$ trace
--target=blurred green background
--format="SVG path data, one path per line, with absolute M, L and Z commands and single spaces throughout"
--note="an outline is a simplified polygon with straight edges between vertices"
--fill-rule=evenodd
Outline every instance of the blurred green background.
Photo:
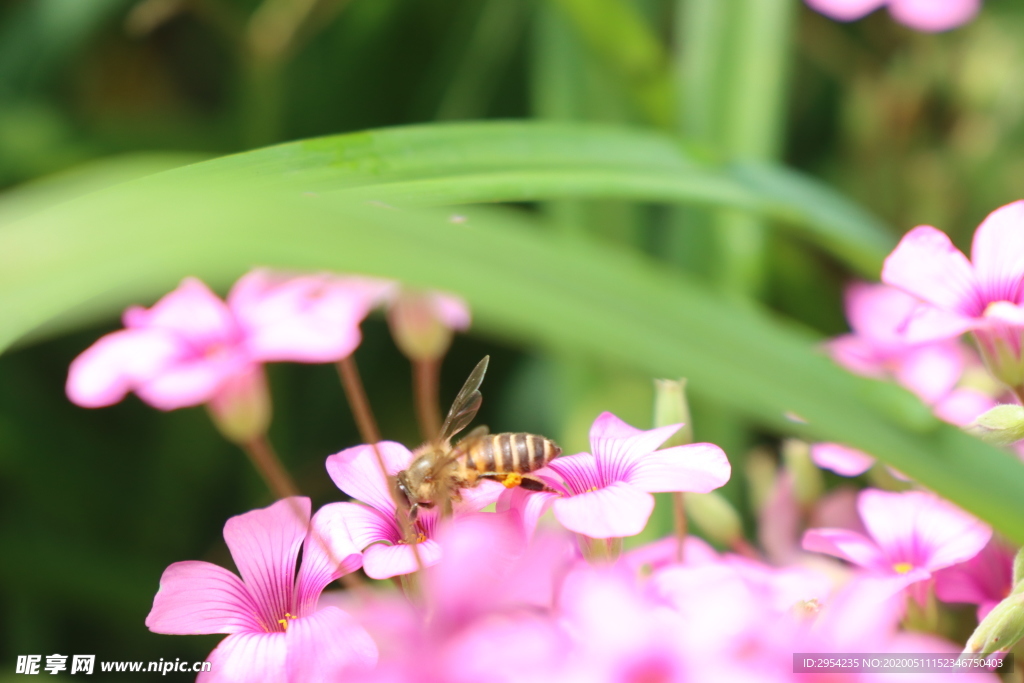
M 470 119 L 525 118 L 606 121 L 674 132 L 701 158 L 777 159 L 828 182 L 884 219 L 896 236 L 918 223 L 934 223 L 963 246 L 987 211 L 1024 195 L 1024 7 L 1016 0 L 988 0 L 975 22 L 940 36 L 913 33 L 879 12 L 851 25 L 838 24 L 791 0 L 764 0 L 772 27 L 765 44 L 751 47 L 740 32 L 720 30 L 752 19 L 751 0 L 37 0 L 8 0 L 0 11 L 0 186 L 0 227 L 46 202 L 46 187 L 64 184 L 79 192 L 173 165 L 299 138 L 409 123 Z M 170 637 L 148 633 L 143 624 L 164 566 L 185 558 L 230 563 L 220 532 L 226 517 L 269 503 L 269 495 L 240 452 L 219 437 L 200 407 L 161 415 L 133 397 L 112 408 L 85 411 L 68 403 L 62 389 L 69 362 L 100 335 L 119 326 L 114 321 L 15 349 L 0 357 L 0 678 L 13 674 L 16 654 L 97 654 L 99 659 L 203 659 L 219 637 Z M 637 248 L 740 299 L 756 299 L 823 336 L 845 331 L 840 289 L 852 274 L 819 249 L 739 215 L 617 201 L 562 201 L 518 208 L 547 215 L 568 232 L 585 231 L 608 243 Z M 481 355 L 492 354 L 481 419 L 495 430 L 535 431 L 557 437 L 570 453 L 586 447 L 586 429 L 599 410 L 610 409 L 640 427 L 650 426 L 652 378 L 583 357 L 543 352 L 472 333 L 457 340 L 444 366 L 442 403 L 448 401 Z M 324 457 L 359 441 L 332 366 L 273 366 L 275 416 L 271 435 L 284 461 L 317 505 L 341 498 L 323 471 Z M 381 317 L 368 319 L 357 358 L 385 437 L 416 444 L 408 363 L 395 349 Z M 696 400 L 693 411 L 697 438 L 721 443 L 737 465 L 751 446 L 774 439 L 712 402 Z M 757 48 L 762 56 L 750 81 L 723 75 L 744 67 L 743 50 Z M 743 508 L 741 471 L 728 493 Z M 671 105 L 680 90 L 686 104 Z

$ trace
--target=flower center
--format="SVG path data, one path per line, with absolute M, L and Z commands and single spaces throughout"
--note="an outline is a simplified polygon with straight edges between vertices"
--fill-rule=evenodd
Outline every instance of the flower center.
M 913 564 L 906 562 L 901 562 L 893 565 L 893 570 L 898 574 L 906 574 L 913 569 Z
M 286 633 L 289 621 L 297 618 L 297 615 L 292 615 L 288 612 L 285 611 L 284 618 L 278 620 L 278 622 Z

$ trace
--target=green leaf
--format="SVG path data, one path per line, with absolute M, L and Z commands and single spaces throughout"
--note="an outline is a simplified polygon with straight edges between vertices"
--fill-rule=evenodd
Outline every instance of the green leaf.
M 171 288 L 181 276 L 193 273 L 222 288 L 253 265 L 346 271 L 399 278 L 413 285 L 455 291 L 466 297 L 475 312 L 477 330 L 509 339 L 606 360 L 655 376 L 688 376 L 692 389 L 779 431 L 841 442 L 866 450 L 989 521 L 1010 537 L 1024 542 L 1024 464 L 938 421 L 915 397 L 900 388 L 849 375 L 813 349 L 811 336 L 755 309 L 723 301 L 690 280 L 636 254 L 545 231 L 524 215 L 487 208 L 460 210 L 463 220 L 451 221 L 451 210 L 401 209 L 323 190 L 349 181 L 464 172 L 473 150 L 436 143 L 433 159 L 411 141 L 429 135 L 423 128 L 313 141 L 201 163 L 124 184 L 70 201 L 0 229 L 0 344 L 5 345 L 38 326 L 63 316 L 112 316 L 128 303 L 149 301 Z M 559 149 L 628 167 L 685 165 L 670 147 L 659 146 L 660 138 L 588 131 L 551 137 L 548 147 L 527 133 L 504 153 L 521 167 L 543 162 L 553 165 Z M 381 140 L 391 143 L 392 157 L 381 155 Z M 494 159 L 477 156 L 477 166 Z M 439 138 L 454 130 L 438 129 Z
M 689 204 L 742 209 L 778 222 L 780 226 L 800 233 L 868 277 L 877 277 L 883 259 L 896 242 L 882 223 L 823 184 L 808 177 L 777 166 L 752 164 L 714 165 L 699 160 L 671 137 L 622 127 L 560 123 L 499 122 L 414 126 L 327 137 L 292 143 L 216 160 L 194 171 L 214 182 L 222 176 L 259 183 L 270 177 L 304 191 L 319 192 L 357 189 L 363 196 L 385 202 L 424 205 L 581 198 L 606 198 Z

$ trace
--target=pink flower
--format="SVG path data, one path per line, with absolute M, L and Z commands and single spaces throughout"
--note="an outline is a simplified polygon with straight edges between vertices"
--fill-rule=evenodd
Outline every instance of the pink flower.
M 1012 388 L 1024 386 L 1024 363 L 1022 359 L 1021 336 L 1024 329 L 1024 226 L 1024 201 L 1019 201 L 993 211 L 978 228 L 973 238 L 971 262 L 953 246 L 945 234 L 929 226 L 919 226 L 908 233 L 886 260 L 882 272 L 882 280 L 915 296 L 924 302 L 905 322 L 905 335 L 910 342 L 946 339 L 968 331 L 973 332 L 987 366 L 998 379 Z
M 366 630 L 338 607 L 318 608 L 317 601 L 324 588 L 336 578 L 359 568 L 361 559 L 341 523 L 338 504 L 326 505 L 310 520 L 310 499 L 296 496 L 227 520 L 223 535 L 242 578 L 216 565 L 200 561 L 177 562 L 166 568 L 145 625 L 153 632 L 178 635 L 224 633 L 229 634 L 210 655 L 211 671 L 198 676 L 201 683 L 241 683 L 247 681 L 300 682 L 317 680 L 372 666 L 378 657 L 376 647 Z M 296 577 L 296 564 L 301 547 L 303 558 Z
M 857 476 L 865 472 L 872 467 L 875 461 L 874 457 L 856 449 L 834 443 L 818 443 L 811 446 L 811 457 L 815 464 L 822 468 L 833 471 L 843 476 Z
M 945 602 L 974 604 L 978 606 L 977 615 L 979 622 L 1001 601 L 1008 596 L 1013 586 L 1013 568 L 1015 551 L 1000 540 L 994 538 L 978 554 L 965 562 L 943 569 L 936 573 L 936 597 Z
M 855 531 L 834 528 L 812 529 L 806 532 L 803 539 L 803 547 L 807 550 L 836 556 L 889 579 L 894 591 L 930 578 L 933 572 L 970 559 L 983 548 L 991 536 L 990 527 L 930 492 L 914 491 L 895 493 L 866 489 L 859 494 L 857 508 L 870 537 Z
M 555 518 L 568 529 L 595 538 L 625 537 L 641 533 L 654 507 L 652 492 L 683 491 L 706 493 L 719 487 L 728 481 L 732 470 L 724 452 L 712 444 L 701 443 L 655 450 L 679 429 L 679 424 L 645 431 L 632 427 L 607 411 L 596 419 L 590 431 L 592 453 L 581 453 L 557 458 L 537 474 L 558 492 L 527 494 L 519 489 L 511 489 L 499 503 L 498 510 L 511 506 L 513 502 L 518 506 L 526 524 L 533 525 L 546 506 L 553 504 Z
M 839 21 L 850 21 L 858 19 L 883 6 L 888 6 L 890 14 L 896 21 L 916 30 L 927 32 L 940 32 L 954 28 L 970 21 L 980 9 L 980 0 L 807 0 L 808 5 L 819 12 Z
M 438 508 L 423 511 L 418 515 L 412 532 L 416 535 L 415 549 L 403 535 L 401 519 L 385 475 L 381 471 L 373 445 L 359 445 L 327 457 L 326 468 L 334 483 L 346 494 L 364 504 L 338 503 L 352 538 L 359 549 L 364 549 L 364 570 L 371 578 L 384 579 L 417 571 L 419 564 L 427 568 L 441 559 L 441 548 L 433 538 L 438 522 Z M 503 487 L 496 482 L 484 481 L 476 488 L 464 490 L 462 501 L 456 505 L 456 514 L 474 512 L 495 501 Z M 407 468 L 413 459 L 413 454 L 401 444 L 385 441 L 375 444 L 390 477 Z
M 360 600 L 353 610 L 382 644 L 382 655 L 377 669 L 364 677 L 369 681 L 412 681 L 454 683 L 481 681 L 558 681 L 562 661 L 567 655 L 569 640 L 557 621 L 556 601 L 561 579 L 576 558 L 569 538 L 555 534 L 540 534 L 529 544 L 517 523 L 506 514 L 479 514 L 458 518 L 438 530 L 437 544 L 443 549 L 444 560 L 421 574 L 424 605 L 418 606 L 405 600 L 384 602 L 376 594 L 368 601 L 352 595 L 347 601 Z
M 288 278 L 257 269 L 239 280 L 224 303 L 200 281 L 189 277 L 151 308 L 131 307 L 122 316 L 126 329 L 104 336 L 72 362 L 66 386 L 70 400 L 85 407 L 100 407 L 117 403 L 131 390 L 157 409 L 168 410 L 211 402 L 240 383 L 251 387 L 262 384 L 261 365 L 273 361 L 330 362 L 350 355 L 360 342 L 359 324 L 376 301 L 393 286 L 389 283 L 364 279 L 317 275 Z
M 869 377 L 884 378 L 890 377 L 919 396 L 927 403 L 932 404 L 944 398 L 954 387 L 964 372 L 967 356 L 965 351 L 955 339 L 928 343 L 909 343 L 902 331 L 902 326 L 920 304 L 916 298 L 898 289 L 880 284 L 854 283 L 846 289 L 846 314 L 853 332 L 831 340 L 826 347 L 837 362 L 852 371 Z

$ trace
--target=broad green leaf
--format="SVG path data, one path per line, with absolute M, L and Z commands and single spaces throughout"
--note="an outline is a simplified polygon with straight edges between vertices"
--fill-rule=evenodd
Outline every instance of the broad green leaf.
M 220 178 L 247 179 L 258 185 L 270 179 L 306 192 L 354 191 L 383 202 L 424 205 L 579 198 L 607 198 L 739 208 L 778 222 L 783 227 L 797 231 L 866 276 L 877 277 L 883 259 L 896 241 L 879 221 L 820 182 L 777 166 L 749 164 L 717 165 L 700 161 L 671 137 L 622 127 L 552 123 L 503 122 L 414 126 L 327 137 L 286 144 L 212 161 L 189 172 L 216 183 Z
M 112 316 L 128 303 L 152 300 L 189 273 L 223 287 L 254 264 L 300 269 L 331 269 L 399 278 L 413 285 L 457 291 L 467 298 L 475 313 L 477 330 L 511 340 L 598 358 L 659 377 L 688 377 L 694 391 L 715 399 L 772 428 L 810 438 L 833 440 L 866 450 L 989 521 L 1010 537 L 1024 542 L 1024 464 L 938 421 L 908 391 L 847 374 L 813 349 L 811 336 L 755 309 L 722 301 L 695 283 L 635 254 L 540 230 L 523 215 L 488 209 L 459 210 L 464 219 L 451 221 L 451 210 L 401 209 L 324 192 L 333 171 L 347 167 L 384 177 L 403 165 L 332 153 L 324 140 L 198 164 L 115 187 L 59 205 L 0 230 L 0 334 L 5 345 L 43 323 L 67 315 Z M 435 172 L 457 164 L 457 150 L 438 156 Z M 406 147 L 405 168 L 424 162 Z M 262 162 L 275 154 L 280 166 Z

